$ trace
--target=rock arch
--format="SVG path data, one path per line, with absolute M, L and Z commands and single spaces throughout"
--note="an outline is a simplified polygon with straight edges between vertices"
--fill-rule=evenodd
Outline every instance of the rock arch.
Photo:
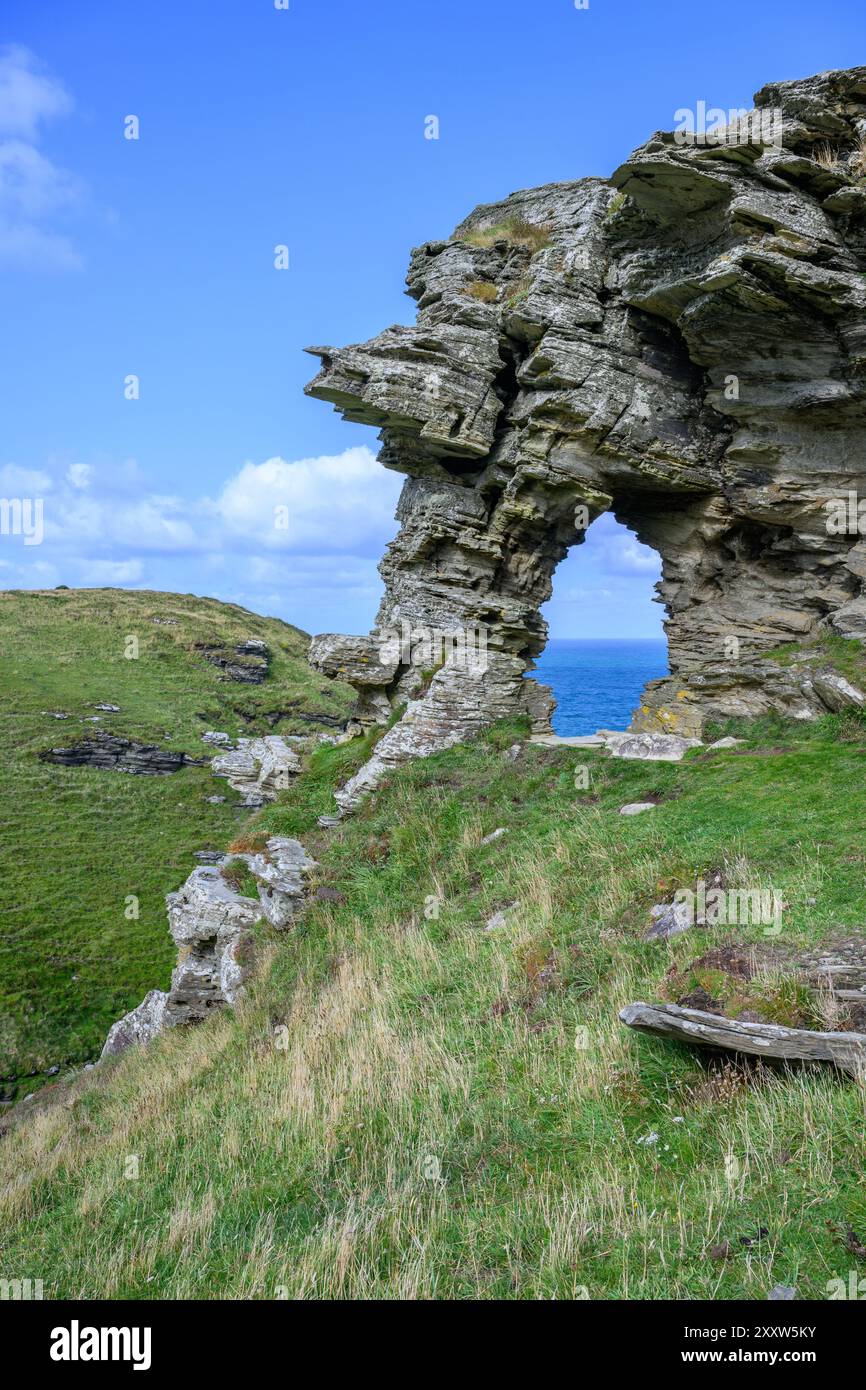
M 671 678 L 650 684 L 632 723 L 636 729 L 699 733 L 705 718 L 776 711 L 806 719 L 837 706 L 809 660 L 782 666 L 767 655 L 782 643 L 815 641 L 826 629 L 849 637 L 866 635 L 866 542 L 828 530 L 826 503 L 866 484 L 866 165 L 858 151 L 866 133 L 866 67 L 765 87 L 754 101 L 775 120 L 751 122 L 749 143 L 680 144 L 674 134 L 658 133 L 607 180 L 593 178 L 523 191 L 474 211 L 447 241 L 429 242 L 413 251 L 406 284 L 419 309 L 414 327 L 394 326 L 359 347 L 309 349 L 322 363 L 308 393 L 381 430 L 381 463 L 407 475 L 397 512 L 401 530 L 380 564 L 386 588 L 374 633 L 366 639 L 321 635 L 311 646 L 314 665 L 357 686 L 360 722 L 383 721 L 407 699 L 407 712 L 378 745 L 376 758 L 342 794 L 347 807 L 393 763 L 463 740 L 497 718 L 527 709 L 537 730 L 549 726 L 550 694 L 523 676 L 547 638 L 541 614 L 556 565 L 582 535 L 575 514 L 590 521 L 608 508 L 661 555 Z M 453 634 L 481 628 L 487 637 L 484 671 L 449 657 L 430 674 L 430 632 Z M 828 143 L 838 154 L 834 167 L 816 157 Z M 382 640 L 396 629 L 410 634 L 399 645 Z

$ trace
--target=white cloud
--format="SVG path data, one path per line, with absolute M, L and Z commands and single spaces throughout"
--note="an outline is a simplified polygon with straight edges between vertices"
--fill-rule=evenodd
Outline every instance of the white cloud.
M 53 485 L 50 475 L 43 471 L 23 468 L 13 464 L 0 465 L 0 494 L 8 498 L 15 497 L 23 498 L 27 497 L 36 498 L 49 492 Z
M 0 497 L 44 497 L 44 543 L 25 548 L 16 537 L 0 542 L 3 587 L 120 586 L 209 594 L 256 611 L 274 613 L 310 631 L 365 632 L 371 627 L 383 586 L 376 565 L 396 529 L 394 514 L 403 478 L 380 465 L 369 448 L 354 447 L 341 454 L 293 460 L 274 457 L 259 463 L 248 461 L 208 495 L 191 498 L 154 489 L 134 460 L 51 461 L 42 469 L 25 469 L 10 463 L 0 469 Z M 603 635 L 616 631 L 645 636 L 659 630 L 660 610 L 651 601 L 659 558 L 607 514 L 592 525 L 584 545 L 574 547 L 556 574 L 552 603 L 545 606 L 553 633 Z M 286 507 L 287 529 L 275 527 L 275 507 Z
M 0 266 L 37 269 L 79 269 L 83 261 L 69 239 L 54 227 L 45 225 L 46 219 L 62 215 L 79 201 L 82 190 L 78 179 L 56 165 L 37 148 L 42 123 L 71 111 L 72 101 L 61 84 L 41 70 L 33 54 L 16 45 L 0 49 Z
M 622 570 L 626 572 L 637 573 L 655 574 L 660 572 L 660 558 L 656 552 L 632 538 L 622 538 L 617 547 L 616 558 Z
M 288 462 L 276 456 L 258 465 L 248 462 L 223 488 L 215 505 L 228 531 L 255 540 L 267 549 L 298 551 L 360 549 L 382 533 L 383 516 L 389 520 L 398 485 L 367 447 L 354 447 L 337 456 L 324 456 Z
M 66 479 L 73 488 L 83 490 L 90 486 L 93 470 L 89 465 L 81 464 L 73 464 L 68 469 L 66 475 Z
M 40 122 L 58 115 L 65 114 L 71 109 L 71 99 L 61 84 L 40 71 L 34 55 L 20 45 L 9 45 L 0 51 L 0 134 L 34 139 Z
M 659 578 L 661 571 L 661 562 L 657 552 L 639 542 L 636 536 L 619 523 L 611 512 L 607 512 L 597 519 L 588 530 L 585 545 L 575 553 L 584 554 L 587 562 L 591 562 L 599 573 L 610 576 L 642 576 Z
M 292 461 L 274 457 L 260 464 L 247 462 L 211 496 L 190 499 L 151 489 L 131 459 L 120 468 L 80 463 L 50 465 L 54 474 L 10 465 L 0 469 L 0 495 L 45 497 L 43 544 L 26 552 L 20 547 L 1 581 L 8 587 L 115 585 L 210 593 L 251 608 L 276 612 L 304 628 L 366 631 L 370 627 L 382 586 L 375 565 L 396 528 L 394 513 L 402 479 L 379 464 L 369 449 L 351 448 L 342 454 Z M 287 507 L 288 529 L 275 528 L 274 507 Z

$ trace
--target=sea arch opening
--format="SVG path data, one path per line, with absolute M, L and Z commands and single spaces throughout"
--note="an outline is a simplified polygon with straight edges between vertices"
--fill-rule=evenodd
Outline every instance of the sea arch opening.
M 571 546 L 553 574 L 551 595 L 540 610 L 548 628 L 548 640 L 530 675 L 551 689 L 557 704 L 551 720 L 555 734 L 564 737 L 591 734 L 600 729 L 627 729 L 647 682 L 670 675 L 668 646 L 663 624 L 665 613 L 658 591 L 662 576 L 662 556 L 609 510 L 592 521 L 582 543 Z

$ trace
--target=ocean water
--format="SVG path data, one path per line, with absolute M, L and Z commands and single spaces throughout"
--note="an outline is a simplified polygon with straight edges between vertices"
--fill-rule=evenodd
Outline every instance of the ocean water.
M 666 640 L 662 639 L 551 639 L 531 675 L 540 682 L 551 687 L 558 703 L 552 719 L 554 731 L 563 737 L 595 733 L 598 728 L 625 729 L 638 703 L 641 691 L 646 681 L 669 675 Z

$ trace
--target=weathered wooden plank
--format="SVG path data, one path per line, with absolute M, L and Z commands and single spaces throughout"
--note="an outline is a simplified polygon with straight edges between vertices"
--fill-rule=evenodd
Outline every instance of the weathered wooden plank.
M 790 1028 L 779 1025 L 737 1021 L 704 1011 L 667 1004 L 653 1005 L 635 1001 L 622 1009 L 619 1016 L 623 1023 L 640 1031 L 701 1046 L 784 1062 L 825 1062 L 857 1077 L 866 1076 L 866 1034 L 847 1032 L 824 1032 Z

